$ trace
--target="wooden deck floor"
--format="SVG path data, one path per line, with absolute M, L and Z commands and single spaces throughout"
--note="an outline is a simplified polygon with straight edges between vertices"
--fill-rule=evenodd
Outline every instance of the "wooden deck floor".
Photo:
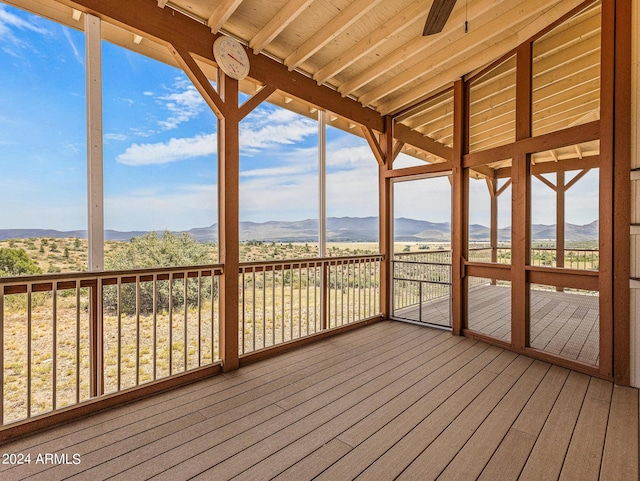
M 114 409 L 2 446 L 2 453 L 31 453 L 31 465 L 0 465 L 0 480 L 116 479 L 211 480 L 395 480 L 541 480 L 545 479 L 626 481 L 638 479 L 638 391 L 557 367 L 440 330 L 386 320 L 225 374 Z M 36 464 L 37 456 L 47 453 L 78 455 L 80 464 Z
M 560 292 L 532 290 L 530 301 L 531 329 L 531 346 L 564 357 L 597 366 L 599 360 L 599 305 L 597 296 L 581 295 L 568 292 Z M 469 289 L 469 329 L 509 342 L 511 338 L 511 289 L 505 286 L 480 285 Z M 420 315 L 418 305 L 400 310 L 396 313 L 398 317 L 443 326 L 450 326 L 449 316 L 450 300 L 447 298 L 423 304 Z

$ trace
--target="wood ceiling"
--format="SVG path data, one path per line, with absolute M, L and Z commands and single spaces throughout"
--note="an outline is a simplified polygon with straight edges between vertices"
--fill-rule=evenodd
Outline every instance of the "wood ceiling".
M 208 0 L 136 0 L 130 8 L 135 9 L 138 1 L 158 3 L 155 8 L 169 9 L 177 15 L 183 14 L 211 29 L 237 38 L 256 54 L 262 54 L 338 92 L 383 115 L 391 114 L 404 126 L 449 148 L 452 137 L 452 95 L 450 89 L 454 81 L 464 76 L 470 77 L 581 5 L 585 0 L 458 0 L 443 32 L 430 36 L 421 35 L 432 0 Z M 579 123 L 581 118 L 592 120 L 599 106 L 599 5 L 540 39 L 535 49 L 537 72 L 534 82 L 534 129 L 541 133 Z M 487 148 L 512 140 L 515 74 L 513 63 L 507 61 L 493 72 L 485 75 L 472 90 L 471 150 Z M 132 49 L 170 63 L 174 60 L 161 46 L 129 34 L 126 40 L 107 25 L 105 36 Z M 15 0 L 9 2 L 59 20 L 59 3 L 54 0 Z M 441 161 L 442 157 L 418 151 L 426 162 Z M 295 103 L 283 93 L 279 102 L 295 110 Z M 343 128 L 353 128 L 348 119 L 343 119 Z
M 159 7 L 175 9 L 202 20 L 215 32 L 221 31 L 240 39 L 256 53 L 263 53 L 286 65 L 289 70 L 297 70 L 380 113 L 394 115 L 401 123 L 451 148 L 453 95 L 445 91 L 458 79 L 490 64 L 574 9 L 583 4 L 585 0 L 459 0 L 442 32 L 432 36 L 422 36 L 426 18 L 433 2 L 429 0 L 271 0 L 158 0 Z M 599 7 L 595 7 L 541 39 L 535 46 L 536 78 L 534 82 L 534 129 L 541 133 L 568 126 L 594 114 L 599 97 Z M 503 70 L 486 76 L 475 90 L 480 98 L 472 102 L 471 149 L 482 149 L 512 141 L 515 115 L 515 62 L 507 63 Z M 438 156 L 427 156 L 424 160 L 439 161 Z

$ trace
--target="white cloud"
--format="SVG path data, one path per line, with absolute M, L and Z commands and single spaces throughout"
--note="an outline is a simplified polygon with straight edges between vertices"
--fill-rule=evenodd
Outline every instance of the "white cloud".
M 217 152 L 217 134 L 202 134 L 189 138 L 172 138 L 168 142 L 141 144 L 133 144 L 117 157 L 116 161 L 123 164 L 133 166 L 163 164 L 185 160 L 190 158 L 211 155 Z
M 8 38 L 13 41 L 18 42 L 13 33 L 13 29 L 24 30 L 42 34 L 46 34 L 50 33 L 46 29 L 33 24 L 6 10 L 5 7 L 0 6 L 0 38 Z
M 170 116 L 165 120 L 159 121 L 160 127 L 164 130 L 172 130 L 177 128 L 180 124 L 188 121 L 198 116 L 204 109 L 205 103 L 202 97 L 195 87 L 188 80 L 177 78 L 169 94 L 158 97 L 158 100 L 163 102 L 165 107 L 169 110 Z
M 342 170 L 349 170 L 361 167 L 371 167 L 372 165 L 376 165 L 376 161 L 371 150 L 367 145 L 359 146 L 343 147 L 336 149 L 332 148 L 332 146 L 328 146 L 327 159 L 327 165 L 330 167 L 338 167 Z
M 281 109 L 256 109 L 240 126 L 240 142 L 242 150 L 246 154 L 256 153 L 261 150 L 279 145 L 291 145 L 302 141 L 306 138 L 317 133 L 317 123 L 298 114 Z
M 73 40 L 70 35 L 69 31 L 70 30 L 65 28 L 63 31 L 65 37 L 69 44 L 71 48 L 75 58 L 78 62 L 79 64 L 84 65 L 84 60 L 83 56 L 79 51 Z
M 108 134 L 104 134 L 104 140 L 109 141 L 123 141 L 127 140 L 127 136 L 124 134 L 110 133 L 106 133 Z
M 267 149 L 274 149 L 280 145 L 294 145 L 317 132 L 317 126 L 315 122 L 288 111 L 279 110 L 258 109 L 250 116 L 248 121 L 242 123 L 240 131 L 240 144 L 243 155 L 251 155 Z M 148 143 L 134 143 L 115 159 L 119 162 L 128 165 L 146 165 L 170 163 L 196 157 L 217 153 L 217 134 L 213 133 L 187 138 L 173 138 L 166 142 Z M 193 87 L 193 92 L 188 94 L 188 89 L 171 97 L 174 101 L 173 106 L 176 116 L 164 122 L 166 126 L 175 121 L 175 126 L 195 115 L 198 103 L 193 97 L 192 93 L 199 97 L 199 93 Z M 289 150 L 278 157 L 282 160 L 291 160 L 299 162 L 301 158 L 316 157 L 315 149 L 300 148 Z M 272 168 L 243 173 L 244 176 L 261 175 L 268 175 Z M 294 173 L 308 171 L 309 167 L 298 167 Z M 121 140 L 115 137 L 109 138 L 113 140 Z M 182 111 L 179 106 L 186 107 Z

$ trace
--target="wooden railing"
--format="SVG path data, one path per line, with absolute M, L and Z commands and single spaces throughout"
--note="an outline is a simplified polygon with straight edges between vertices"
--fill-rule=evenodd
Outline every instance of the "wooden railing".
M 240 353 L 243 354 L 274 346 L 330 329 L 380 315 L 380 298 L 379 285 L 381 255 L 371 256 L 339 257 L 252 263 L 242 264 L 240 268 Z
M 219 362 L 218 344 L 219 330 L 218 279 L 222 272 L 222 266 L 215 266 L 38 276 L 0 279 L 0 340 L 3 347 L 0 351 L 0 392 L 3 403 L 0 409 L 0 425 L 31 418 L 180 374 Z
M 0 279 L 0 398 L 0 426 L 8 428 L 39 417 L 68 412 L 71 407 L 80 407 L 103 400 L 110 403 L 114 395 L 126 396 L 139 390 L 152 392 L 160 384 L 200 376 L 203 369 L 220 366 L 220 313 L 219 286 L 224 266 L 214 265 L 111 272 L 45 275 Z M 239 355 L 276 346 L 323 331 L 380 316 L 380 255 L 241 264 L 239 274 Z
M 575 248 L 565 248 L 563 256 L 564 262 L 559 265 L 557 261 L 558 255 L 556 248 L 535 247 L 530 250 L 530 262 L 532 266 L 554 267 L 561 267 L 580 270 L 599 270 L 599 249 Z M 492 247 L 478 247 L 469 249 L 469 261 L 476 262 L 492 262 L 492 255 L 495 256 L 495 262 L 509 265 L 510 261 L 511 250 L 509 246 L 501 246 L 494 249 L 496 250 L 494 255 Z
M 393 266 L 393 290 L 394 310 L 420 305 L 431 301 L 438 300 L 450 295 L 451 275 L 451 250 L 446 250 L 399 253 L 394 254 Z M 569 269 L 598 270 L 599 266 L 599 251 L 595 249 L 564 249 L 564 267 Z M 511 247 L 507 246 L 500 246 L 496 248 L 486 247 L 474 247 L 469 249 L 469 262 L 492 262 L 492 257 L 498 264 L 510 264 Z M 538 266 L 557 267 L 557 252 L 555 248 L 531 248 L 531 265 Z M 472 286 L 483 281 L 479 279 L 473 279 Z
M 393 266 L 393 289 L 394 311 L 414 306 L 421 306 L 425 303 L 449 297 L 451 293 L 451 250 L 439 250 L 416 253 L 398 253 L 394 255 Z

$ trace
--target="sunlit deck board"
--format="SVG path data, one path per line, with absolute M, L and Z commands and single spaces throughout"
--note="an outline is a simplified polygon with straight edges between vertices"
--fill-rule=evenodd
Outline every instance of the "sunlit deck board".
M 599 355 L 599 314 L 597 297 L 593 296 L 533 290 L 530 301 L 531 329 L 531 346 L 558 355 L 597 366 Z M 469 329 L 506 341 L 511 340 L 511 292 L 508 287 L 484 285 L 473 287 L 469 290 Z M 440 325 L 448 325 L 448 318 L 442 314 L 449 308 L 449 298 L 423 304 L 420 319 L 419 306 L 414 306 L 399 310 L 396 314 L 398 317 Z
M 381 322 L 203 381 L 114 409 L 5 445 L 2 452 L 43 453 L 79 453 L 80 465 L 52 466 L 0 466 L 2 480 L 25 479 L 206 479 L 346 479 L 411 479 L 418 472 L 421 479 L 517 479 L 522 473 L 538 480 L 551 473 L 551 479 L 636 479 L 638 472 L 638 391 L 603 381 L 438 330 L 403 323 Z

